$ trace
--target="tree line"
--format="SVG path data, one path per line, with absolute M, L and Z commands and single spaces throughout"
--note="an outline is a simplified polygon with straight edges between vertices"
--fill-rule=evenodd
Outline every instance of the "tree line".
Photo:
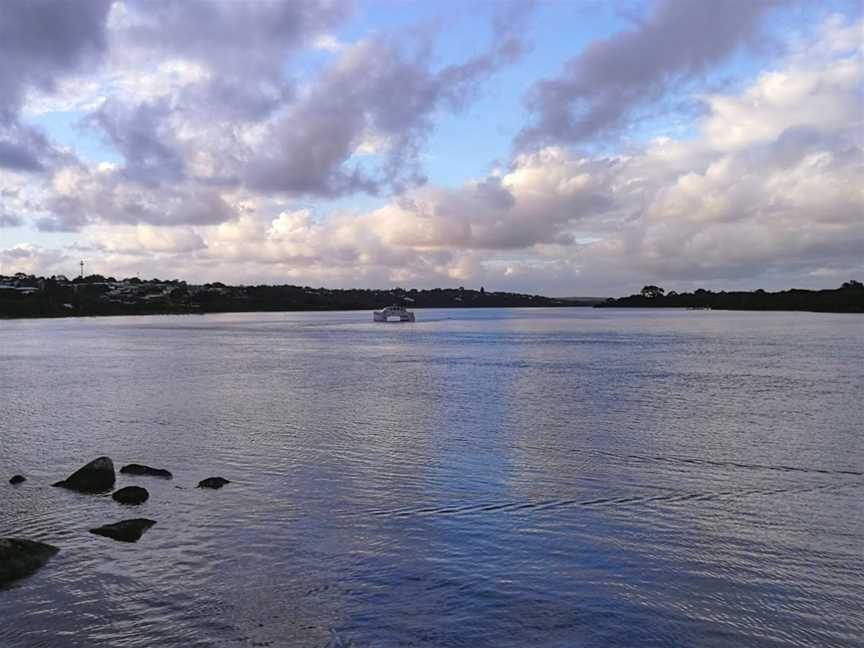
M 700 288 L 692 292 L 665 291 L 661 286 L 647 285 L 637 294 L 617 299 L 608 299 L 598 307 L 687 308 L 729 310 L 789 310 L 802 311 L 864 313 L 864 284 L 856 280 L 850 280 L 842 284 L 839 288 L 818 290 L 794 289 L 775 292 L 770 292 L 760 289 L 752 291 L 724 291 L 714 292 Z

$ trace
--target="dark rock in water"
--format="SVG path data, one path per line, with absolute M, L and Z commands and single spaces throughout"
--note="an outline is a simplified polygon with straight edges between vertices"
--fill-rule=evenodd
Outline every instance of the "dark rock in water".
M 95 493 L 104 492 L 112 489 L 116 479 L 113 462 L 110 458 L 102 456 L 96 459 L 83 467 L 64 480 L 52 485 L 86 493 Z
M 156 521 L 143 518 L 137 518 L 122 521 L 112 524 L 106 525 L 96 528 L 90 530 L 91 533 L 102 536 L 111 538 L 118 541 L 133 543 L 138 541 L 145 531 L 157 523 Z
M 22 483 L 26 481 L 25 477 L 21 475 L 14 475 L 9 481 L 9 483 L 13 485 L 17 485 Z
M 28 575 L 36 571 L 47 563 L 60 549 L 48 544 L 24 539 L 10 538 L 0 538 L 0 585 L 4 584 Z
M 123 504 L 136 505 L 144 503 L 149 497 L 149 493 L 145 488 L 136 486 L 130 486 L 119 489 L 112 494 L 112 498 L 116 501 Z
M 141 476 L 148 476 L 159 477 L 167 479 L 171 479 L 173 476 L 171 472 L 165 469 L 153 468 L 145 465 L 137 464 L 130 464 L 120 468 L 120 473 Z
M 201 488 L 220 489 L 225 485 L 231 483 L 230 481 L 221 477 L 212 477 L 203 480 L 198 483 L 198 487 Z

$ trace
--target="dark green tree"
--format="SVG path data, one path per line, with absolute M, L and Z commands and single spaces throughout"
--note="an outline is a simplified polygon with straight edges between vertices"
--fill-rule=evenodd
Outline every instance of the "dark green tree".
M 641 291 L 641 295 L 646 298 L 653 299 L 664 296 L 665 291 L 663 288 L 653 285 L 645 285 Z

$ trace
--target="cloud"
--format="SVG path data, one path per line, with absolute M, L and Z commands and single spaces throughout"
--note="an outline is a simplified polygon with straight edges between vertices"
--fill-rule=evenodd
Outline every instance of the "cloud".
M 88 244 L 91 250 L 102 251 L 109 251 L 113 254 L 150 257 L 154 254 L 188 254 L 204 249 L 206 245 L 199 233 L 187 226 L 182 226 L 169 228 L 140 224 L 129 226 L 96 226 L 88 230 Z
M 410 46 L 400 36 L 384 34 L 341 47 L 318 75 L 296 90 L 284 73 L 286 57 L 304 44 L 309 46 L 347 15 L 345 4 L 323 0 L 305 4 L 288 2 L 176 4 L 123 2 L 114 4 L 108 22 L 110 74 L 83 86 L 111 97 L 95 101 L 75 96 L 58 98 L 59 103 L 90 107 L 80 125 L 99 135 L 123 158 L 123 164 L 102 167 L 79 160 L 57 149 L 37 131 L 15 124 L 0 135 L 0 162 L 19 171 L 51 170 L 50 184 L 42 186 L 26 213 L 42 231 L 74 231 L 98 223 L 176 225 L 221 223 L 239 217 L 224 196 L 249 191 L 291 195 L 338 196 L 363 191 L 370 193 L 423 183 L 418 151 L 439 110 L 458 110 L 470 100 L 487 76 L 519 55 L 519 40 L 511 34 L 516 24 L 494 29 L 493 43 L 485 50 L 456 64 L 433 69 L 433 37 L 426 33 Z M 40 84 L 33 105 L 36 111 L 51 107 L 46 92 L 66 89 L 55 84 Z M 106 38 L 100 33 L 95 42 L 101 48 Z
M 111 0 L 95 0 L 79 4 L 72 4 L 58 0 L 11 0 L 5 2 L 0 17 L 0 39 L 3 55 L 0 59 L 0 123 L 7 124 L 14 122 L 26 91 L 32 87 L 52 90 L 59 78 L 73 71 L 90 58 L 99 56 L 106 48 L 104 27 Z
M 410 192 L 369 215 L 366 226 L 376 232 L 388 244 L 425 248 L 488 250 L 524 249 L 543 243 L 568 244 L 572 239 L 568 231 L 569 226 L 610 207 L 610 198 L 603 193 L 609 163 L 571 157 L 565 150 L 552 148 L 517 157 L 506 174 L 469 182 L 459 189 L 427 187 Z
M 63 272 L 65 267 L 70 266 L 70 257 L 62 250 L 51 249 L 26 243 L 22 243 L 8 248 L 0 248 L 0 262 L 4 273 L 24 272 L 30 274 L 44 274 L 49 275 Z
M 434 113 L 441 108 L 459 110 L 478 85 L 507 60 L 508 54 L 496 50 L 435 71 L 430 66 L 431 51 L 424 47 L 418 52 L 409 52 L 397 40 L 380 37 L 359 42 L 343 50 L 337 61 L 294 103 L 266 128 L 265 145 L 250 153 L 244 179 L 252 189 L 333 196 L 360 191 L 375 193 L 387 186 L 398 188 L 424 182 L 417 156 L 420 144 L 431 129 Z M 380 163 L 370 170 L 367 164 L 351 161 L 360 146 L 371 139 L 377 140 Z
M 426 181 L 419 163 L 419 149 L 434 125 L 435 115 L 442 110 L 459 111 L 478 94 L 479 88 L 495 71 L 521 57 L 525 44 L 516 34 L 519 24 L 516 14 L 506 27 L 494 21 L 492 45 L 460 63 L 433 69 L 434 49 L 429 35 L 419 35 L 409 47 L 404 38 L 383 34 L 338 48 L 338 55 L 332 64 L 324 68 L 318 78 L 298 92 L 294 100 L 285 103 L 275 117 L 252 131 L 238 145 L 244 150 L 239 160 L 242 181 L 252 190 L 332 197 L 358 192 L 377 193 L 388 189 L 395 192 Z
M 331 34 L 322 34 L 314 39 L 312 44 L 315 49 L 331 52 L 337 52 L 344 48 L 345 44 L 339 41 L 336 37 Z
M 79 4 L 48 0 L 11 0 L 4 3 L 0 18 L 0 118 L 0 168 L 32 172 L 44 171 L 50 158 L 57 158 L 57 153 L 43 135 L 36 129 L 19 124 L 19 112 L 28 92 L 36 89 L 49 92 L 54 90 L 59 80 L 101 56 L 106 49 L 105 26 L 110 0 L 95 0 Z
M 120 174 L 133 181 L 156 184 L 160 181 L 181 182 L 185 177 L 185 163 L 167 118 L 172 110 L 165 99 L 131 106 L 110 99 L 89 117 L 89 122 L 100 127 L 116 150 L 124 156 L 125 165 Z
M 4 168 L 17 171 L 33 172 L 44 170 L 44 165 L 39 156 L 49 146 L 43 135 L 34 130 L 22 128 L 16 125 L 6 129 L 0 135 L 0 168 Z
M 786 67 L 762 75 L 739 95 L 710 97 L 699 137 L 686 141 L 659 140 L 625 163 L 619 182 L 635 188 L 632 219 L 584 252 L 600 272 L 614 267 L 660 279 L 677 281 L 732 280 L 770 276 L 823 276 L 864 271 L 864 192 L 860 180 L 864 167 L 864 144 L 860 108 L 864 61 L 860 48 L 824 48 L 821 58 L 805 58 L 794 54 Z M 835 30 L 829 30 L 819 42 L 837 42 Z M 849 25 L 836 25 L 846 32 Z
M 791 270 L 828 264 L 844 267 L 860 265 L 864 255 L 864 196 L 857 185 L 864 159 L 861 149 L 852 154 L 802 142 L 794 151 L 794 160 L 781 166 L 772 164 L 771 157 L 736 154 L 718 157 L 706 170 L 680 175 L 675 182 L 659 189 L 638 225 L 605 241 L 601 247 L 614 251 L 615 259 L 643 272 L 667 279 L 720 278 L 753 277 L 778 268 Z
M 224 3 L 117 2 L 108 19 L 109 69 L 95 82 L 79 84 L 103 95 L 100 100 L 86 99 L 64 85 L 54 107 L 73 105 L 88 111 L 80 124 L 122 156 L 123 163 L 106 170 L 74 159 L 52 164 L 53 178 L 33 219 L 44 231 L 73 231 L 95 223 L 174 225 L 220 223 L 238 216 L 224 200 L 226 193 L 258 192 L 278 196 L 336 197 L 361 192 L 399 191 L 425 182 L 418 154 L 440 111 L 458 111 L 474 98 L 489 75 L 520 57 L 524 47 L 517 20 L 526 10 L 515 12 L 507 23 L 494 19 L 491 45 L 457 63 L 434 67 L 434 31 L 409 35 L 384 34 L 334 48 L 317 75 L 299 84 L 286 75 L 286 61 L 302 47 L 314 47 L 350 14 L 350 7 L 341 1 L 322 0 L 308 3 L 284 2 Z M 21 167 L 41 163 L 0 142 L 0 154 Z M 36 112 L 50 108 L 52 99 L 37 94 L 29 110 Z
M 47 214 L 37 219 L 37 226 L 44 231 L 75 231 L 89 224 L 101 223 L 134 224 L 140 223 L 167 226 L 220 223 L 237 217 L 237 213 L 228 196 L 215 188 L 190 184 L 163 185 L 157 186 L 128 181 L 123 168 L 107 166 L 94 170 L 83 164 L 65 166 L 54 174 L 51 189 L 40 208 Z
M 180 3 L 164 0 L 124 2 L 112 15 L 111 32 L 112 49 L 116 69 L 139 71 L 135 76 L 123 75 L 125 85 L 142 99 L 147 85 L 140 82 L 142 71 L 146 82 L 154 61 L 169 62 L 178 71 L 193 70 L 198 76 L 176 88 L 174 107 L 188 111 L 205 112 L 210 119 L 254 120 L 263 119 L 293 95 L 293 81 L 285 75 L 286 61 L 303 47 L 311 46 L 352 14 L 352 3 L 341 0 L 313 0 L 302 2 L 262 0 L 257 2 L 213 2 L 196 0 Z
M 285 211 L 268 221 L 262 212 L 203 232 L 209 253 L 231 261 L 298 265 L 307 269 L 342 268 L 347 274 L 362 269 L 388 270 L 415 277 L 464 277 L 468 267 L 480 268 L 481 253 L 522 250 L 541 245 L 571 245 L 570 227 L 611 207 L 610 199 L 599 191 L 609 182 L 610 162 L 573 158 L 561 149 L 549 149 L 519 157 L 506 174 L 469 182 L 457 189 L 426 186 L 412 189 L 386 203 L 383 207 L 361 214 L 348 212 L 317 219 L 310 210 Z
M 17 227 L 22 225 L 24 221 L 19 217 L 13 214 L 5 212 L 0 211 L 0 228 L 9 227 Z
M 633 29 L 619 32 L 605 39 L 594 42 L 578 55 L 568 61 L 558 76 L 536 82 L 527 96 L 527 106 L 536 117 L 533 124 L 523 129 L 516 141 L 520 147 L 580 142 L 621 126 L 637 107 L 658 99 L 676 83 L 704 74 L 711 65 L 723 59 L 754 34 L 758 19 L 782 0 L 721 0 L 713 3 L 688 0 L 660 0 L 651 14 Z
M 717 149 L 734 149 L 744 147 L 755 142 L 774 139 L 793 128 L 804 125 L 817 123 L 824 129 L 845 128 L 855 124 L 860 132 L 864 116 L 860 103 L 849 100 L 864 81 L 864 66 L 860 57 L 850 56 L 825 67 L 809 67 L 804 61 L 789 69 L 762 74 L 746 92 L 739 96 L 709 95 L 706 99 L 710 113 L 702 126 L 710 144 Z
M 345 21 L 352 14 L 352 3 L 341 0 L 310 0 L 305 2 L 264 0 L 253 2 L 231 2 L 215 3 L 208 0 L 195 0 L 179 3 L 168 0 L 136 0 L 126 3 L 116 17 L 115 32 L 124 45 L 141 50 L 131 55 L 152 57 L 156 52 L 200 62 L 227 75 L 242 79 L 250 74 L 271 76 L 274 80 L 281 79 L 285 53 L 316 42 L 335 26 Z

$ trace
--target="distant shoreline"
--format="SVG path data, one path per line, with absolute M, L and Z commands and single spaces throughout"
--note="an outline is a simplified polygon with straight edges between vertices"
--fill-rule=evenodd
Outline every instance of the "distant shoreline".
M 127 278 L 119 280 L 98 275 L 70 279 L 60 276 L 46 278 L 18 273 L 12 276 L 0 276 L 0 319 L 124 316 L 250 312 L 310 312 L 378 310 L 397 303 L 408 309 L 449 308 L 460 309 L 489 308 L 569 308 L 578 307 L 621 308 L 683 308 L 740 311 L 791 311 L 864 314 L 864 284 L 851 279 L 837 289 L 815 290 L 793 289 L 779 292 L 753 291 L 714 292 L 702 289 L 689 293 L 667 292 L 658 286 L 647 285 L 637 294 L 619 298 L 585 297 L 548 297 L 541 295 L 478 290 L 466 288 L 402 289 L 332 289 L 290 285 L 229 286 L 218 282 L 198 285 L 175 279 L 171 280 Z
M 838 289 L 813 290 L 795 289 L 777 292 L 755 291 L 715 292 L 699 289 L 692 293 L 667 292 L 658 286 L 645 286 L 640 294 L 616 299 L 609 299 L 596 307 L 603 308 L 683 308 L 703 310 L 777 311 L 839 313 L 864 314 L 864 284 L 853 280 L 845 283 Z
M 368 307 L 342 308 L 315 307 L 311 308 L 231 310 L 175 310 L 98 313 L 76 313 L 21 315 L 9 315 L 0 313 L 0 321 L 93 318 L 130 317 L 187 316 L 215 315 L 220 314 L 293 313 L 340 312 L 368 312 L 374 309 Z M 801 308 L 694 308 L 678 306 L 630 305 L 626 306 L 614 304 L 592 305 L 582 304 L 550 305 L 525 306 L 441 306 L 415 307 L 411 309 L 418 311 L 441 309 L 468 310 L 483 310 L 503 308 L 514 309 L 518 308 L 531 309 L 554 308 L 558 309 L 579 308 L 591 308 L 633 310 L 668 310 L 673 311 L 706 310 L 728 312 L 774 312 L 858 315 L 864 314 L 864 310 L 821 310 Z
M 75 312 L 11 315 L 0 312 L 0 320 L 43 319 L 60 319 L 100 317 L 127 317 L 150 316 L 187 315 L 193 316 L 202 315 L 240 313 L 281 313 L 304 312 L 368 312 L 380 307 L 357 306 L 359 307 L 300 307 L 294 308 L 266 309 L 186 310 L 138 310 L 107 312 Z M 552 305 L 547 304 L 510 306 L 487 305 L 437 306 L 427 306 L 411 307 L 410 310 L 452 309 L 465 310 L 479 310 L 499 308 L 528 308 L 532 309 L 549 308 L 591 308 L 593 304 L 569 303 Z
M 566 307 L 586 307 L 601 302 L 603 298 L 578 297 L 555 298 L 538 295 L 457 288 L 420 290 L 398 288 L 387 290 L 363 289 L 332 289 L 290 285 L 229 286 L 219 282 L 197 285 L 174 279 L 170 280 L 129 278 L 120 280 L 99 275 L 70 279 L 60 276 L 46 278 L 18 273 L 12 276 L 0 276 L 0 318 L 27 318 L 132 315 L 183 314 L 226 312 L 276 312 L 358 310 L 377 310 L 397 303 L 409 308 Z

